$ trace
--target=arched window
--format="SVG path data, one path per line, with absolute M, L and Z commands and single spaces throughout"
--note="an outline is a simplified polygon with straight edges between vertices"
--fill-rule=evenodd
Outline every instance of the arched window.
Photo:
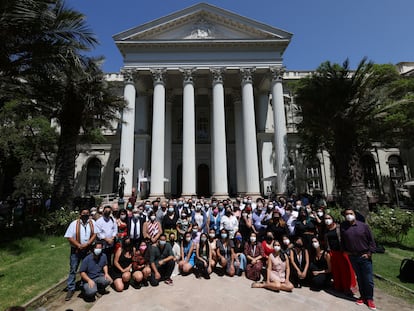
M 89 162 L 87 166 L 86 190 L 86 193 L 94 194 L 99 193 L 100 189 L 101 173 L 101 169 L 102 165 L 100 160 L 96 158 L 92 158 Z
M 389 156 L 388 163 L 390 174 L 390 178 L 395 182 L 400 183 L 404 181 L 405 180 L 403 167 L 402 162 L 400 157 L 396 155 Z
M 315 190 L 322 191 L 323 189 L 322 179 L 321 172 L 321 168 L 319 160 L 316 160 L 315 162 L 307 166 L 306 171 L 307 190 L 311 195 Z
M 364 182 L 366 189 L 373 190 L 377 190 L 379 187 L 376 169 L 375 161 L 371 155 L 364 155 L 361 160 L 361 162 L 364 174 Z

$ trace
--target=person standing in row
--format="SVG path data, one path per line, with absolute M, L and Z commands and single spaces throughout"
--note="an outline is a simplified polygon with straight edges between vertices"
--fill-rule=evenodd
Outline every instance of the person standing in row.
M 376 248 L 372 232 L 367 224 L 356 219 L 355 211 L 349 207 L 345 211 L 345 215 L 346 221 L 341 224 L 341 243 L 344 251 L 348 253 L 352 265 L 357 277 L 357 281 L 361 297 L 355 302 L 359 305 L 365 304 L 372 310 L 377 310 L 373 298 L 374 290 L 372 256 Z

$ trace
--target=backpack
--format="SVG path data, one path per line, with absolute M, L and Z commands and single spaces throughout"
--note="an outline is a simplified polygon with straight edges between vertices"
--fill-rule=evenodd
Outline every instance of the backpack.
M 406 258 L 402 260 L 400 268 L 400 273 L 398 277 L 402 282 L 407 282 L 414 283 L 414 258 L 410 259 Z

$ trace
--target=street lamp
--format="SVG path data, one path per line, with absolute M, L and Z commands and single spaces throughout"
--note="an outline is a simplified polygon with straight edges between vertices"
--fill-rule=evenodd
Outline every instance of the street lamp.
M 122 165 L 120 166 L 122 167 L 117 167 L 115 168 L 115 172 L 119 173 L 121 176 L 119 188 L 119 193 L 118 191 L 119 197 L 119 202 L 121 205 L 124 201 L 123 199 L 124 195 L 125 181 L 124 175 L 128 174 L 129 170 L 129 168 L 127 168 Z

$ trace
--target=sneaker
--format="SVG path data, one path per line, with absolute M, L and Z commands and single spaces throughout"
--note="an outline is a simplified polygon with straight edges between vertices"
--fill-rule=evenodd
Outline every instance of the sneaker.
M 374 301 L 372 299 L 368 299 L 370 300 L 367 300 L 367 304 L 369 309 L 372 310 L 376 310 L 376 307 Z
M 167 278 L 169 279 L 165 280 L 165 284 L 172 286 L 173 284 L 173 280 L 171 278 Z
M 361 298 L 359 298 L 354 302 L 358 305 L 364 305 L 365 303 L 363 299 Z
M 72 296 L 74 295 L 74 291 L 72 290 L 68 290 L 66 296 L 65 301 L 67 301 L 71 300 Z

